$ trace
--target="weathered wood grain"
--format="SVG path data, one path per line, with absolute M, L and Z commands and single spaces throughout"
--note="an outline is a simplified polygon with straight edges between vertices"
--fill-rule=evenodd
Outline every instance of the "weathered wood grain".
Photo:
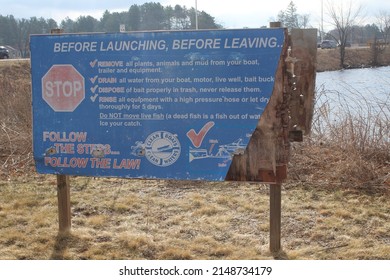
M 316 29 L 292 30 L 290 41 L 287 44 L 288 36 L 286 31 L 286 40 L 275 76 L 275 82 L 272 95 L 252 135 L 244 154 L 234 156 L 228 173 L 225 179 L 237 181 L 254 181 L 270 183 L 279 183 L 285 179 L 287 175 L 286 167 L 289 160 L 291 134 L 294 139 L 299 139 L 299 131 L 309 134 L 313 113 L 316 63 Z M 275 176 L 270 176 L 271 172 Z

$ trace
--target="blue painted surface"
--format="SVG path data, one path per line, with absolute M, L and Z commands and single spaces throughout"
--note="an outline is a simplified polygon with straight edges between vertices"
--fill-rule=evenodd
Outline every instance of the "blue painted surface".
M 40 36 L 31 36 L 31 51 L 33 106 L 33 146 L 37 171 L 41 173 L 93 176 L 110 176 L 132 178 L 160 178 L 179 179 L 224 180 L 234 154 L 243 152 L 272 93 L 276 71 L 285 37 L 283 29 L 247 29 L 237 30 L 96 34 L 72 34 Z M 84 91 L 84 98 L 70 111 L 56 110 L 56 106 L 44 100 L 45 95 L 65 94 L 72 97 Z M 71 65 L 84 79 L 83 87 L 49 73 L 50 69 L 60 69 L 64 65 Z M 71 92 L 70 85 L 76 85 L 75 92 Z M 62 93 L 56 92 L 59 87 L 63 89 Z

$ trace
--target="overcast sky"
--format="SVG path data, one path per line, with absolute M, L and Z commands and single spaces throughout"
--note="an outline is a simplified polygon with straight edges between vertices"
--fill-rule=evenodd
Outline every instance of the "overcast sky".
M 125 0 L 11 0 L 0 0 L 0 16 L 13 15 L 17 18 L 43 17 L 47 19 L 52 18 L 56 20 L 58 24 L 67 17 L 74 19 L 81 15 L 91 15 L 99 20 L 106 9 L 111 12 L 118 11 L 127 11 L 132 4 L 141 5 L 146 2 L 158 2 L 165 6 L 169 5 L 174 6 L 177 4 L 188 7 L 195 7 L 195 0 L 163 0 L 159 1 Z M 217 22 L 221 24 L 226 28 L 238 28 L 247 27 L 254 28 L 263 26 L 268 24 L 271 19 L 275 19 L 279 11 L 286 9 L 291 0 L 241 0 L 237 1 L 231 0 L 197 0 L 198 10 L 203 10 L 215 18 Z M 296 5 L 298 14 L 310 14 L 310 24 L 315 28 L 319 27 L 321 20 L 321 6 L 322 0 L 292 0 Z M 361 0 L 360 2 L 365 9 L 367 17 L 366 21 L 373 24 L 375 15 L 381 10 L 390 11 L 390 0 Z M 324 4 L 324 16 L 326 21 L 326 4 L 329 0 L 323 0 Z M 332 0 L 338 3 L 343 0 Z M 359 0 L 354 0 L 355 4 Z

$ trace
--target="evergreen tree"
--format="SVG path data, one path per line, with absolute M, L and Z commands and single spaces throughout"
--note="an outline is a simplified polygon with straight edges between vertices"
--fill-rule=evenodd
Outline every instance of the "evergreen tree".
M 127 23 L 129 30 L 133 31 L 137 31 L 140 30 L 141 15 L 139 6 L 137 5 L 132 5 L 129 10 L 128 13 L 128 18 Z
M 309 24 L 309 20 L 310 16 L 305 14 L 306 15 L 301 15 L 297 13 L 297 8 L 294 2 L 292 0 L 285 11 L 280 11 L 277 17 L 277 20 L 281 22 L 284 28 L 285 27 L 289 29 L 287 30 L 290 30 L 294 28 L 307 28 Z
M 184 6 L 177 5 L 173 8 L 170 6 L 164 7 L 159 3 L 151 2 L 140 5 L 131 5 L 128 11 L 110 13 L 107 9 L 103 14 L 99 21 L 91 16 L 81 16 L 74 20 L 67 17 L 61 21 L 59 27 L 67 33 L 88 32 L 118 32 L 120 24 L 126 24 L 126 31 L 157 30 L 167 30 L 174 29 L 178 30 L 191 29 L 195 29 L 195 8 L 188 9 Z M 51 29 L 58 28 L 57 22 L 52 19 L 48 19 L 33 17 L 29 19 L 16 19 L 12 16 L 0 16 L 0 44 L 12 46 L 20 50 L 23 56 L 29 56 L 29 38 L 30 34 L 39 34 L 50 33 Z M 203 11 L 198 11 L 199 29 L 217 29 L 223 27 L 216 23 L 214 17 Z

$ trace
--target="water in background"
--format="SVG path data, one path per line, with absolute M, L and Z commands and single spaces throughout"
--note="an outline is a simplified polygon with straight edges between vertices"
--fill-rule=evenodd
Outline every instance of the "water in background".
M 379 68 L 351 69 L 352 70 L 333 71 L 317 73 L 316 84 L 316 90 L 317 94 L 316 103 L 317 108 L 328 106 L 334 109 L 345 110 L 348 104 L 349 109 L 360 113 L 360 110 L 374 110 L 380 114 L 384 109 L 384 113 L 390 114 L 389 108 L 390 106 L 390 67 L 381 67 Z
M 318 135 L 343 135 L 342 139 L 373 139 L 378 142 L 389 144 L 390 140 L 390 67 L 382 67 L 378 68 L 357 69 L 317 73 L 316 84 L 316 96 L 312 130 Z M 364 141 L 361 146 L 365 145 Z

